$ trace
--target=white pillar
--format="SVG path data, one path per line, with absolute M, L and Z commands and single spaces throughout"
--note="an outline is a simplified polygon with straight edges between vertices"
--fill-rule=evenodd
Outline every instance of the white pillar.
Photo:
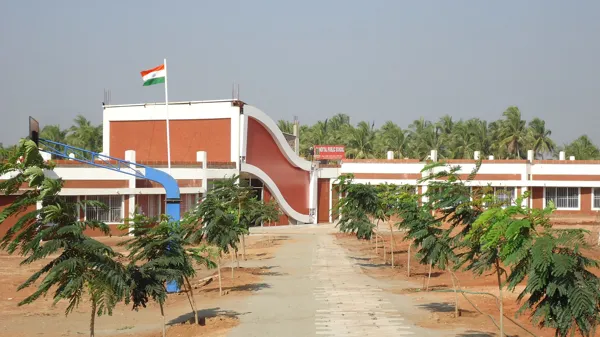
M 75 154 L 73 153 L 69 153 L 69 158 L 75 158 Z M 74 159 L 70 159 L 68 160 L 72 160 Z
M 570 155 L 569 160 L 574 161 L 575 160 L 575 156 L 571 156 Z
M 479 160 L 480 158 L 480 151 L 474 151 L 474 160 Z
M 559 154 L 559 160 L 565 160 L 565 153 L 564 151 L 560 151 Z
M 40 153 L 44 161 L 48 161 L 51 160 L 52 155 L 50 153 L 44 152 L 43 151 L 41 152 Z
M 310 174 L 309 193 L 309 214 L 310 222 L 314 224 L 318 224 L 318 215 L 317 217 L 318 207 L 318 166 L 314 165 L 311 170 Z
M 196 158 L 197 162 L 201 162 L 202 164 L 202 173 L 203 171 L 202 178 L 202 186 L 205 190 L 205 196 L 208 191 L 208 178 L 207 180 L 208 173 L 207 156 L 207 152 L 205 151 L 197 151 Z
M 387 159 L 390 160 L 394 159 L 394 152 L 392 151 L 387 151 Z
M 430 157 L 433 162 L 437 162 L 438 156 L 437 150 L 431 150 L 430 155 Z
M 125 195 L 125 202 L 129 202 L 129 214 L 125 215 L 129 218 L 133 218 L 135 212 L 136 200 L 135 193 L 130 195 Z M 136 162 L 136 150 L 125 150 L 125 160 L 132 163 Z M 136 188 L 136 177 L 127 174 L 129 182 L 129 188 Z M 129 235 L 132 236 L 133 227 L 130 223 L 129 231 Z M 130 167 L 132 170 L 136 170 L 136 165 L 131 163 Z
M 492 155 L 490 155 L 489 158 L 489 160 L 494 160 L 494 156 Z
M 527 153 L 527 160 L 531 162 L 532 161 L 534 160 L 534 151 L 532 150 L 528 150 Z

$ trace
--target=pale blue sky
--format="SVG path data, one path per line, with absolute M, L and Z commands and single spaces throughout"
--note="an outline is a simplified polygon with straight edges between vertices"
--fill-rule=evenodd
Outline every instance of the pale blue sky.
M 169 61 L 169 100 L 196 100 L 230 98 L 232 81 L 241 83 L 241 99 L 260 108 L 275 119 L 289 119 L 298 114 L 301 123 L 311 123 L 340 112 L 350 114 L 354 123 L 364 119 L 380 124 L 390 119 L 404 127 L 421 116 L 432 120 L 448 113 L 457 119 L 475 117 L 497 119 L 508 105 L 518 105 L 527 119 L 538 116 L 544 118 L 558 143 L 568 142 L 585 132 L 600 144 L 600 38 L 600 1 L 516 0 L 501 1 L 403 0 L 317 0 L 135 1 L 46 1 L 7 0 L 0 3 L 0 59 L 5 70 L 0 87 L 1 114 L 5 122 L 0 125 L 0 142 L 13 143 L 27 132 L 27 116 L 36 115 L 42 124 L 59 123 L 66 128 L 79 112 L 97 123 L 101 122 L 103 89 L 111 88 L 113 104 L 164 101 L 163 86 L 142 87 L 140 71 L 160 64 L 165 56 Z

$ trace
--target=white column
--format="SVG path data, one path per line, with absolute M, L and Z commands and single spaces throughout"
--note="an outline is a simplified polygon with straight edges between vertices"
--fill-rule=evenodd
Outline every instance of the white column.
M 438 158 L 438 154 L 437 150 L 431 150 L 430 155 L 431 161 L 436 162 L 437 162 Z
M 51 160 L 52 155 L 49 153 L 41 151 L 40 153 L 42 158 L 43 158 L 44 161 L 48 161 Z
M 532 161 L 534 160 L 534 151 L 532 150 L 528 150 L 527 153 L 527 160 L 531 162 Z
M 205 151 L 197 151 L 196 159 L 197 161 L 202 163 L 202 187 L 203 187 L 205 191 L 205 196 L 208 191 L 208 178 L 207 180 L 208 173 L 207 156 L 207 152 Z
M 315 164 L 311 170 L 310 174 L 309 191 L 309 216 L 313 216 L 309 220 L 314 224 L 318 224 L 318 219 L 317 215 L 318 209 L 317 210 L 318 204 L 318 168 Z
M 136 198 L 134 193 L 130 195 L 125 195 L 125 202 L 129 202 L 129 214 L 125 214 L 129 218 L 133 218 L 135 210 L 136 202 Z M 132 163 L 136 162 L 136 150 L 125 150 L 125 160 Z M 134 176 L 128 175 L 129 188 L 136 188 L 136 177 Z M 129 229 L 130 236 L 132 236 L 133 227 L 131 223 Z M 131 170 L 136 170 L 136 165 L 132 164 L 130 166 Z
M 389 160 L 393 160 L 394 158 L 394 152 L 392 151 L 387 151 L 387 159 Z

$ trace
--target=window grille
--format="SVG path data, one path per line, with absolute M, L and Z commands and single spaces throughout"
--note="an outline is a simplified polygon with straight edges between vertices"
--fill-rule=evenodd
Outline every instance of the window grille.
M 86 196 L 86 199 L 100 202 L 107 206 L 107 208 L 103 208 L 89 205 L 86 205 L 86 210 L 85 212 L 86 216 L 86 220 L 90 220 L 103 222 L 108 223 L 118 223 L 122 221 L 123 201 L 123 196 L 117 195 L 103 195 L 101 196 Z
M 574 187 L 546 187 L 545 192 L 546 205 L 547 207 L 552 200 L 556 208 L 563 209 L 575 209 L 579 208 L 579 189 Z
M 600 188 L 594 188 L 593 191 L 593 208 L 600 208 Z

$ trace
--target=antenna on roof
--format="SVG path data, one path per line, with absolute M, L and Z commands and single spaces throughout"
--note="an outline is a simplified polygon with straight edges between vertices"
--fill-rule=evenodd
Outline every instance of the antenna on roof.
M 241 99 L 240 98 L 240 86 L 238 82 L 237 87 L 237 100 Z
M 110 105 L 111 103 L 111 90 L 105 88 L 104 91 L 103 105 Z

